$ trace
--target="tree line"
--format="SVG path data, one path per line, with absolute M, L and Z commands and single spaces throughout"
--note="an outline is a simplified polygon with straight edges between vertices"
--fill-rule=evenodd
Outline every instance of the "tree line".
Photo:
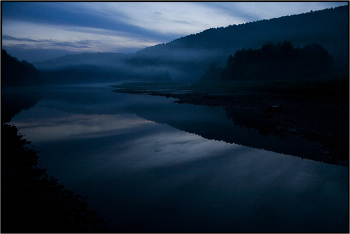
M 2 86 L 18 86 L 37 85 L 41 85 L 45 83 L 41 75 L 40 71 L 31 64 L 24 60 L 20 61 L 17 58 L 13 57 L 6 52 L 6 50 L 2 49 L 1 58 L 1 66 Z
M 282 42 L 285 40 L 290 41 L 295 45 L 299 45 L 303 47 L 313 42 L 323 46 L 334 58 L 334 65 L 333 69 L 346 75 L 348 74 L 348 36 L 349 32 L 348 15 L 348 6 L 341 6 L 333 9 L 327 9 L 318 11 L 295 15 L 263 20 L 236 25 L 232 25 L 225 27 L 208 29 L 196 34 L 192 34 L 181 38 L 176 39 L 168 43 L 145 48 L 137 53 L 145 57 L 144 61 L 147 62 L 147 57 L 153 58 L 157 55 L 158 61 L 150 60 L 149 66 L 154 66 L 158 64 L 167 65 L 170 67 L 175 67 L 195 80 L 203 75 L 212 62 L 214 61 L 221 66 L 225 65 L 228 55 L 233 54 L 238 50 L 245 48 L 259 49 L 264 42 L 270 41 L 275 44 Z M 194 63 L 189 63 L 188 55 L 184 54 L 184 60 L 174 63 L 169 58 L 173 55 L 178 54 L 178 51 L 187 51 L 189 53 L 198 52 L 198 56 L 193 58 Z
M 219 80 L 223 81 L 238 80 L 275 80 L 298 79 L 317 77 L 324 74 L 328 74 L 332 71 L 333 65 L 333 58 L 323 46 L 315 43 L 309 44 L 302 48 L 296 47 L 289 41 L 285 41 L 282 43 L 274 44 L 269 42 L 265 44 L 259 49 L 247 49 L 237 50 L 234 56 L 230 55 L 224 68 L 218 67 L 217 63 L 212 63 L 202 78 L 204 80 Z

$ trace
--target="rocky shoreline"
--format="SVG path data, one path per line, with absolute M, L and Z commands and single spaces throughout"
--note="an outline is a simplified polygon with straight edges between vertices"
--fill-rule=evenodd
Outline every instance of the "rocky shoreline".
M 280 136 L 293 135 L 299 137 L 316 149 L 320 156 L 325 156 L 331 158 L 334 164 L 348 166 L 349 158 L 349 99 L 342 97 L 329 97 L 310 95 L 299 95 L 258 92 L 235 92 L 228 90 L 198 90 L 181 87 L 175 88 L 168 87 L 162 88 L 138 87 L 114 86 L 116 88 L 115 92 L 134 94 L 142 94 L 177 98 L 176 103 L 187 103 L 197 105 L 215 106 L 228 108 L 233 107 L 243 108 L 255 112 L 263 113 L 269 120 L 279 131 Z

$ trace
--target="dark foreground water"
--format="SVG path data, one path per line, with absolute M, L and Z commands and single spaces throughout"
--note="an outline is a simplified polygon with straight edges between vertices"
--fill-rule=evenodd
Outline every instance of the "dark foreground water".
M 47 168 L 48 175 L 53 175 L 68 189 L 88 198 L 89 207 L 97 209 L 100 216 L 104 217 L 113 232 L 348 232 L 348 167 L 333 165 L 324 160 L 315 158 L 313 150 L 298 139 L 291 137 L 280 139 L 261 117 L 235 109 L 227 110 L 220 108 L 173 103 L 175 99 L 170 98 L 116 93 L 108 86 L 60 87 L 43 89 L 34 99 L 25 98 L 24 110 L 13 107 L 11 113 L 15 114 L 10 123 L 15 124 L 26 139 L 32 141 L 36 150 L 40 150 L 41 168 Z M 12 99 L 12 103 L 21 102 L 21 99 Z M 3 95 L 10 94 L 3 91 Z

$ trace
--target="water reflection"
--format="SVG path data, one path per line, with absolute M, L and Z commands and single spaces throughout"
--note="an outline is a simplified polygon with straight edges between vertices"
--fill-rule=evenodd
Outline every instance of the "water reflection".
M 19 113 L 23 110 L 27 110 L 36 105 L 42 98 L 42 91 L 40 88 L 32 87 L 17 87 L 13 88 L 9 87 L 7 88 L 2 88 L 1 107 L 1 121 L 4 123 L 11 121 L 12 117 Z
M 286 154 L 328 163 L 335 163 L 331 159 L 325 156 L 321 156 L 301 139 L 293 136 L 288 136 L 281 138 L 275 128 L 266 118 L 263 114 L 255 113 L 243 109 L 233 108 L 212 107 L 173 103 L 175 99 L 142 95 L 136 95 L 113 93 L 109 87 L 94 85 L 96 86 L 68 86 L 48 87 L 39 91 L 35 90 L 24 90 L 7 92 L 3 91 L 3 104 L 2 113 L 4 121 L 9 121 L 12 117 L 23 109 L 27 109 L 33 106 L 43 97 L 45 98 L 46 107 L 51 105 L 58 106 L 52 111 L 41 110 L 42 113 L 49 113 L 58 118 L 61 113 L 54 113 L 58 110 L 63 110 L 68 113 L 83 114 L 112 114 L 116 113 L 123 114 L 127 113 L 134 114 L 142 118 L 159 123 L 166 124 L 181 130 L 199 135 L 208 139 L 213 139 L 255 148 L 263 149 L 279 153 Z M 108 119 L 99 121 L 101 128 L 108 123 L 114 122 Z M 67 131 L 63 131 L 64 126 L 61 126 L 62 132 L 62 136 L 76 128 L 68 127 Z M 48 139 L 55 137 L 61 134 L 47 134 Z M 87 122 L 80 126 L 84 134 L 84 124 L 90 124 Z M 48 132 L 54 131 L 46 126 Z M 40 115 L 32 118 L 41 118 L 41 113 Z M 119 122 L 119 126 L 127 123 Z M 81 116 L 74 116 L 77 118 L 84 118 Z M 60 126 L 52 122 L 53 126 Z M 67 116 L 61 116 L 62 119 Z
M 244 109 L 200 106 L 188 104 L 182 104 L 174 103 L 175 99 L 142 95 L 137 95 L 113 93 L 110 88 L 101 86 L 84 87 L 84 86 L 62 86 L 44 89 L 40 94 L 45 97 L 44 103 L 46 107 L 41 110 L 39 116 L 32 116 L 32 119 L 39 118 L 43 118 L 42 114 L 55 116 L 56 120 L 48 120 L 46 123 L 52 126 L 45 126 L 46 130 L 41 132 L 53 132 L 55 127 L 60 129 L 62 133 L 48 134 L 42 138 L 51 139 L 59 136 L 63 137 L 73 131 L 81 131 L 81 134 L 87 134 L 88 129 L 84 126 L 91 124 L 87 121 L 80 126 L 62 126 L 56 123 L 68 116 L 61 113 L 55 113 L 62 109 L 65 113 L 73 113 L 77 115 L 70 116 L 70 119 L 79 118 L 85 118 L 81 115 L 92 114 L 98 115 L 107 114 L 135 114 L 141 118 L 159 123 L 166 124 L 181 130 L 199 135 L 207 139 L 213 139 L 255 148 L 263 149 L 279 153 L 286 154 L 328 163 L 334 163 L 331 159 L 318 155 L 316 151 L 299 138 L 291 136 L 288 136 L 281 139 L 273 125 L 269 122 L 263 114 L 254 113 Z M 125 120 L 119 119 L 112 120 L 99 118 L 99 127 L 104 134 L 109 131 L 111 131 L 118 126 L 128 125 Z M 31 102 L 33 106 L 38 100 L 38 93 L 22 92 L 25 101 L 36 100 Z M 48 111 L 44 109 L 51 106 L 55 106 L 54 110 Z M 9 109 L 5 104 L 5 109 Z M 8 97 L 4 100 L 10 100 Z M 4 113 L 12 113 L 7 111 Z
M 236 108 L 230 108 L 199 106 L 190 104 L 158 103 L 146 102 L 144 101 L 140 103 L 134 103 L 127 106 L 124 109 L 141 117 L 158 123 L 167 124 L 181 130 L 199 135 L 208 139 L 213 139 L 255 148 L 263 149 L 279 153 L 286 154 L 328 163 L 334 163 L 330 158 L 318 156 L 316 151 L 305 143 L 302 139 L 292 136 L 288 136 L 281 138 L 274 127 L 266 118 L 263 114 L 254 113 L 247 110 Z
M 245 109 L 239 108 L 232 108 L 224 107 L 225 110 L 227 118 L 232 120 L 233 124 L 242 127 L 249 129 L 257 129 L 261 135 L 266 136 L 270 135 L 271 134 L 275 135 L 279 135 L 277 130 L 275 126 L 269 121 L 266 118 L 262 113 L 258 113 L 250 111 Z
M 48 169 L 47 173 L 56 176 L 63 185 L 79 194 L 89 197 L 87 201 L 90 207 L 98 210 L 98 214 L 104 217 L 113 232 L 346 232 L 348 228 L 348 168 L 312 161 L 255 148 L 242 146 L 247 141 L 250 145 L 265 138 L 266 144 L 273 134 L 261 135 L 258 130 L 245 122 L 231 122 L 225 109 L 173 103 L 174 99 L 139 95 L 116 94 L 107 88 L 76 88 L 45 90 L 44 97 L 36 106 L 13 117 L 12 121 L 26 137 L 34 143 L 35 147 L 42 151 L 40 155 L 41 167 Z M 240 140 L 242 145 L 227 142 Z

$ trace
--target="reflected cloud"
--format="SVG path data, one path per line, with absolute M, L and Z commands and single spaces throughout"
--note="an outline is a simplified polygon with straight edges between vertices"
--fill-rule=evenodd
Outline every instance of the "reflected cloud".
M 10 123 L 20 128 L 22 133 L 30 136 L 30 140 L 38 143 L 52 141 L 84 139 L 104 137 L 121 134 L 127 132 L 132 132 L 136 129 L 147 129 L 152 122 L 139 118 L 134 115 L 101 115 L 93 114 L 89 115 L 77 114 L 73 114 L 67 118 L 66 116 L 47 118 L 45 120 L 29 119 L 24 122 L 14 120 Z
M 247 148 L 236 144 L 228 144 L 222 141 L 210 140 L 204 138 L 198 135 L 185 132 L 173 129 L 167 129 L 170 127 L 164 126 L 162 132 L 158 132 L 155 134 L 149 134 L 143 137 L 135 139 L 129 142 L 130 146 L 134 145 L 135 147 L 127 147 L 127 150 L 123 152 L 123 155 L 127 155 L 128 160 L 124 160 L 130 163 L 127 168 L 140 169 L 148 169 L 156 167 L 165 167 L 177 164 L 187 163 L 201 159 L 219 156 L 226 152 L 231 151 L 234 149 L 238 149 L 247 151 Z

